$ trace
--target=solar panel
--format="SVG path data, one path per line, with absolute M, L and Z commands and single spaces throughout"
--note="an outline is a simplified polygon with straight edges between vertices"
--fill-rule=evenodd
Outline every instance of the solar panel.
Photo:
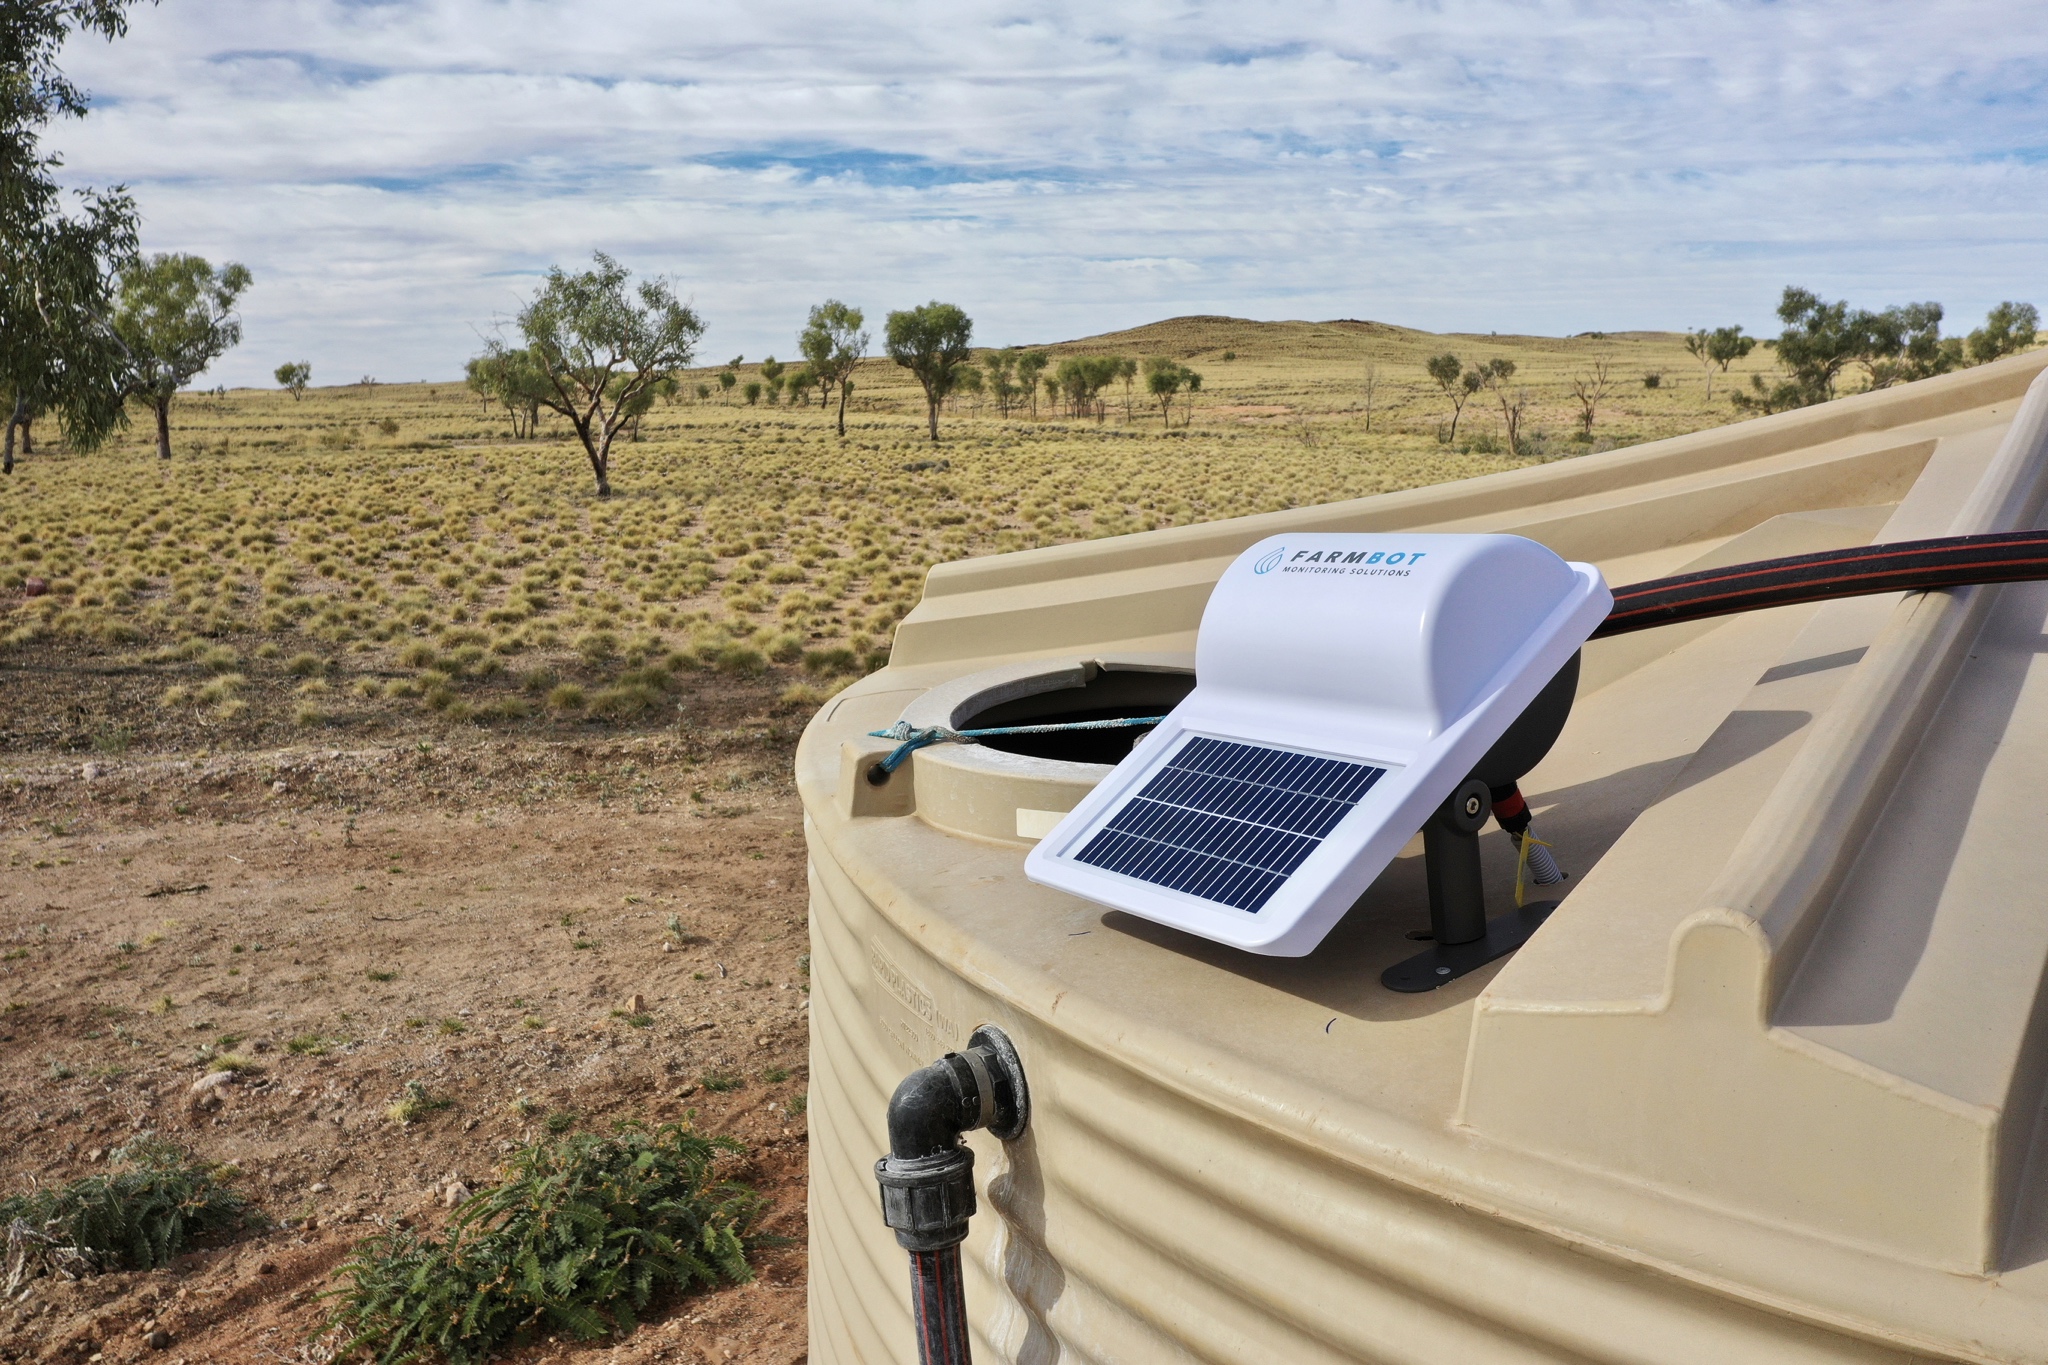
M 1568 563 L 1540 544 L 1513 535 L 1307 532 L 1259 541 L 1223 571 L 1209 597 L 1195 644 L 1196 687 L 1030 850 L 1023 865 L 1032 881 L 1253 952 L 1295 957 L 1313 950 L 1561 669 L 1607 613 L 1612 600 L 1597 567 Z
M 1383 774 L 1386 769 L 1281 749 L 1191 735 L 1156 774 L 1075 856 L 1079 862 L 1255 914 Z

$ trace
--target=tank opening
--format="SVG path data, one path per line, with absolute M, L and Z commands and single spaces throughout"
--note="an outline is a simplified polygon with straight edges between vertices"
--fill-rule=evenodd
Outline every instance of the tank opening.
M 1016 698 L 968 715 L 956 724 L 961 730 L 1164 715 L 1180 703 L 1196 685 L 1192 671 L 1131 671 L 1098 669 L 1085 684 Z M 1064 761 L 1114 765 L 1126 757 L 1136 742 L 1150 732 L 1150 726 L 1113 729 L 982 737 L 977 742 L 984 746 L 1019 755 Z

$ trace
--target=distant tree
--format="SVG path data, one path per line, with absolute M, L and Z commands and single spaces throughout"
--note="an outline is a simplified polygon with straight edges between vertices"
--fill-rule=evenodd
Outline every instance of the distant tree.
M 288 362 L 278 367 L 274 374 L 277 383 L 291 393 L 295 401 L 301 399 L 311 377 L 311 368 L 309 362 Z
M 1369 363 L 1365 366 L 1361 379 L 1361 391 L 1364 402 L 1365 432 L 1371 433 L 1379 375 L 1376 364 Z
M 2007 301 L 1997 305 L 1988 312 L 1985 326 L 1970 333 L 1967 339 L 1968 354 L 1972 363 L 1981 364 L 2027 349 L 2034 345 L 2039 325 L 2039 313 L 2033 304 Z
M 620 431 L 633 419 L 633 407 L 642 395 L 690 364 L 705 326 L 694 311 L 679 301 L 666 280 L 652 277 L 629 288 L 630 272 L 601 251 L 593 256 L 593 269 L 573 274 L 552 266 L 540 291 L 516 316 L 528 349 L 546 377 L 549 393 L 544 405 L 564 416 L 576 431 L 592 467 L 600 497 L 610 496 L 609 467 L 612 447 Z
M 466 363 L 466 381 L 469 388 L 480 395 L 487 404 L 495 402 L 504 407 L 512 423 L 514 439 L 528 439 L 536 434 L 539 413 L 550 397 L 551 385 L 544 369 L 528 348 L 509 348 L 495 346 Z
M 1482 381 L 1478 368 L 1464 369 L 1458 357 L 1450 352 L 1429 359 L 1426 363 L 1427 373 L 1438 385 L 1452 405 L 1452 417 L 1446 441 L 1455 441 L 1457 428 L 1464 406 L 1479 389 Z
M 710 384 L 700 382 L 695 385 L 695 395 L 700 403 L 708 401 L 713 393 Z
M 799 337 L 799 346 L 818 382 L 821 404 L 829 402 L 834 388 L 839 388 L 840 398 L 837 425 L 838 436 L 845 436 L 845 412 L 850 389 L 849 380 L 855 368 L 866 353 L 871 337 L 864 329 L 864 312 L 837 300 L 830 299 L 810 310 L 806 326 Z
M 1858 333 L 1859 343 L 1856 359 L 1866 369 L 1870 391 L 1944 373 L 1960 367 L 1964 360 L 1964 341 L 1960 338 L 1943 338 L 1939 332 L 1945 309 L 1937 302 L 1924 302 L 1891 307 L 1876 313 L 1860 310 L 1851 315 L 1851 323 Z
M 925 392 L 931 441 L 937 443 L 939 406 L 953 387 L 958 369 L 969 361 L 972 320 L 955 305 L 933 301 L 923 306 L 889 313 L 886 323 L 885 344 L 891 359 L 914 374 Z
M 1606 360 L 1595 360 L 1589 370 L 1575 372 L 1568 383 L 1579 408 L 1579 421 L 1582 439 L 1590 442 L 1597 415 L 1597 408 L 1610 391 L 1610 367 Z
M 1756 345 L 1756 339 L 1745 335 L 1740 324 L 1688 332 L 1685 344 L 1687 351 L 1702 363 L 1705 376 L 1705 398 L 1711 402 L 1712 378 L 1716 368 L 1725 374 L 1732 363 L 1746 357 Z
M 1791 372 L 1787 378 L 1768 385 L 1761 375 L 1751 375 L 1751 392 L 1731 395 L 1737 408 L 1769 413 L 1832 400 L 1841 372 L 1866 350 L 1865 327 L 1852 314 L 1846 301 L 1827 302 L 1804 288 L 1787 286 L 1776 311 L 1784 326 L 1775 348 L 1778 363 Z
M 762 395 L 764 387 L 760 381 L 749 381 L 744 386 L 743 393 L 745 401 L 748 406 L 753 406 L 757 404 Z
M 722 392 L 729 395 L 737 383 L 737 375 L 734 369 L 728 368 L 720 371 L 716 379 Z
M 1130 357 L 1116 357 L 1117 378 L 1122 381 L 1125 390 L 1126 422 L 1134 419 L 1133 400 L 1134 381 L 1139 369 L 1138 362 Z
M 784 382 L 792 405 L 807 403 L 809 390 L 816 384 L 814 372 L 808 364 L 797 368 L 788 374 Z
M 1517 369 L 1515 362 L 1497 356 L 1475 368 L 1481 385 L 1494 396 L 1502 411 L 1504 436 L 1511 456 L 1520 457 L 1521 429 L 1530 397 L 1527 387 L 1511 388 L 1509 384 Z
M 959 367 L 955 376 L 954 389 L 956 393 L 966 394 L 972 398 L 974 407 L 978 412 L 986 386 L 986 376 L 979 365 L 971 361 Z
M 253 279 L 245 267 L 230 262 L 218 271 L 197 255 L 168 253 L 132 260 L 122 267 L 113 327 L 129 357 L 128 392 L 150 406 L 156 417 L 158 456 L 171 459 L 169 415 L 176 393 L 241 339 L 241 324 L 234 307 Z
M 1008 417 L 1023 396 L 1023 390 L 1017 382 L 1017 363 L 1019 356 L 1014 348 L 984 353 L 981 362 L 989 395 L 1001 417 Z
M 672 399 L 680 386 L 680 381 L 671 375 L 642 388 L 620 404 L 624 428 L 630 441 L 638 443 L 641 439 L 641 421 L 659 399 Z M 615 378 L 614 384 L 622 388 L 629 376 L 622 375 Z
M 1060 362 L 1054 376 L 1061 392 L 1066 396 L 1072 416 L 1081 417 L 1092 414 L 1099 423 L 1107 413 L 1100 397 L 1103 390 L 1121 376 L 1123 363 L 1121 358 L 1112 356 L 1071 357 Z
M 1039 379 L 1050 361 L 1050 355 L 1044 351 L 1032 351 L 1019 354 L 1016 364 L 1019 388 L 1030 401 L 1032 418 L 1037 419 L 1037 396 Z
M 783 386 L 782 381 L 786 366 L 771 354 L 760 363 L 759 372 L 769 404 L 774 405 Z
M 1188 385 L 1191 377 L 1198 388 L 1200 379 L 1194 372 L 1173 359 L 1162 357 L 1152 357 L 1144 361 L 1143 370 L 1147 391 L 1161 406 L 1163 427 L 1170 428 L 1172 407 L 1175 399 Z
M 54 174 L 62 161 L 39 145 L 43 128 L 55 118 L 85 116 L 87 98 L 59 69 L 56 62 L 70 35 L 94 33 L 110 41 L 125 32 L 127 0 L 0 0 L 0 393 L 7 396 L 4 456 L 0 456 L 0 473 L 13 471 L 17 428 L 25 439 L 37 414 L 54 414 L 73 449 L 95 448 L 123 421 L 127 358 L 110 325 L 120 268 L 137 250 L 134 204 L 123 191 L 78 191 L 76 212 L 68 212 Z

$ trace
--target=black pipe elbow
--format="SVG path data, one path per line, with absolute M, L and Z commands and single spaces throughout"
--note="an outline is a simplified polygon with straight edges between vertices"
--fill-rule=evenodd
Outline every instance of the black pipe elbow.
M 900 1160 L 928 1157 L 956 1146 L 961 1133 L 979 1125 L 981 1089 L 969 1065 L 957 1054 L 949 1054 L 904 1078 L 891 1098 L 887 1119 L 891 1156 Z
M 1022 1134 L 1029 1120 L 1028 1092 L 1021 1064 L 1008 1038 L 992 1026 L 976 1030 L 965 1052 L 948 1054 L 902 1080 L 887 1111 L 891 1153 L 876 1165 L 885 1219 L 902 1246 L 914 1252 L 938 1251 L 962 1242 L 976 1205 L 972 1176 L 973 1153 L 958 1142 L 963 1132 L 984 1127 L 1006 1142 Z

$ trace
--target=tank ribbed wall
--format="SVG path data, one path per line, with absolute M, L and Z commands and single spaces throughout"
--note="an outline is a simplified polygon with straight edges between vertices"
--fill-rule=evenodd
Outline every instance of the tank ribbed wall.
M 871 1167 L 886 1146 L 884 1112 L 895 1082 L 987 1021 L 1001 1025 L 1019 1046 L 1033 1089 L 1032 1131 L 1007 1149 L 983 1133 L 972 1134 L 981 1207 L 962 1257 L 977 1360 L 1023 1364 L 1196 1361 L 1218 1365 L 1362 1362 L 1477 1365 L 1588 1362 L 1673 1365 L 1752 1360 L 1811 1365 L 1925 1359 L 1779 1316 L 1453 1204 L 1194 1100 L 1113 1057 L 1114 1038 L 1075 1039 L 976 990 L 898 931 L 841 869 L 812 829 L 811 1329 L 813 1359 L 823 1365 L 903 1365 L 913 1361 L 907 1260 L 882 1221 Z

